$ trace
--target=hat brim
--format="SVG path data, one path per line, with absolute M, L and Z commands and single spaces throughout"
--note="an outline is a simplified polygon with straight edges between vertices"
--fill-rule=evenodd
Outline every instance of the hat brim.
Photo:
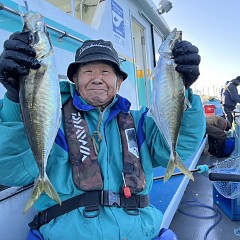
M 87 63 L 97 61 L 104 61 L 113 63 L 118 71 L 120 75 L 122 75 L 124 81 L 128 76 L 128 74 L 121 69 L 116 62 L 115 59 L 108 55 L 107 56 L 102 54 L 96 54 L 92 55 L 90 54 L 86 56 L 79 61 L 74 62 L 69 65 L 67 71 L 67 75 L 69 79 L 69 80 L 73 81 L 73 76 L 76 72 L 79 66 L 79 64 L 83 63 Z

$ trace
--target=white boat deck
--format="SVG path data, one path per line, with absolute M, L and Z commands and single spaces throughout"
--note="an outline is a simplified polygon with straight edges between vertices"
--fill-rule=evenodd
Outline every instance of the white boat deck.
M 35 212 L 33 208 L 29 210 L 26 214 L 23 214 L 23 210 L 32 189 L 27 189 L 23 191 L 18 187 L 13 187 L 7 189 L 0 192 L 0 231 L 1 235 L 0 239 L 5 240 L 26 239 L 29 229 L 28 223 L 32 221 Z
M 173 176 L 164 184 L 163 179 L 157 180 L 154 182 L 152 190 L 150 195 L 151 203 L 159 209 L 164 213 L 162 227 L 168 228 L 172 220 L 180 202 L 182 197 L 189 182 L 189 178 L 184 175 L 180 175 L 176 176 Z M 185 163 L 187 167 L 192 171 L 196 166 L 205 146 L 207 138 L 205 136 L 200 147 Z M 155 177 L 159 176 L 164 175 L 166 169 L 160 167 L 155 170 Z

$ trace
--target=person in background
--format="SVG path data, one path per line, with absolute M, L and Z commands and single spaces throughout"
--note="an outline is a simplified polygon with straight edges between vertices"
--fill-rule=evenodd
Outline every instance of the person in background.
M 233 115 L 232 113 L 238 103 L 240 103 L 240 96 L 238 93 L 237 87 L 240 85 L 240 76 L 237 76 L 236 78 L 230 81 L 229 82 L 225 87 L 222 94 L 222 107 L 225 118 L 228 119 L 232 126 L 233 120 Z
M 62 122 L 47 163 L 47 174 L 62 201 L 62 206 L 58 205 L 43 192 L 34 206 L 38 214 L 30 225 L 31 229 L 29 233 L 28 239 L 68 240 L 96 240 L 129 240 L 176 239 L 175 234 L 168 238 L 164 238 L 171 231 L 159 231 L 163 217 L 162 212 L 149 203 L 149 195 L 153 181 L 153 168 L 160 166 L 167 167 L 170 155 L 170 151 L 161 133 L 153 119 L 147 115 L 148 108 L 143 107 L 139 110 L 130 110 L 131 103 L 118 94 L 121 85 L 128 77 L 127 73 L 121 69 L 118 55 L 111 42 L 100 39 L 86 41 L 77 49 L 74 62 L 69 65 L 67 75 L 70 81 L 60 81 L 62 104 Z M 9 39 L 5 41 L 3 52 L 0 59 L 0 80 L 7 90 L 6 94 L 0 102 L 0 184 L 11 186 L 20 186 L 32 183 L 39 176 L 39 171 L 32 154 L 24 129 L 20 114 L 18 87 L 20 77 L 28 74 L 30 68 L 37 69 L 41 64 L 35 58 L 35 51 L 30 45 L 31 37 L 28 32 L 21 33 L 17 32 L 11 35 Z M 205 132 L 205 118 L 200 97 L 192 93 L 190 86 L 198 79 L 200 58 L 198 54 L 198 48 L 187 41 L 180 41 L 173 47 L 173 54 L 177 65 L 176 70 L 182 73 L 187 95 L 192 107 L 187 109 L 184 113 L 177 148 L 180 157 L 185 161 L 193 154 L 202 142 Z M 76 129 L 75 123 L 65 119 L 72 119 L 72 112 L 79 116 L 78 127 L 85 133 L 84 138 L 79 140 L 77 135 L 71 135 Z M 90 155 L 80 151 L 82 142 L 87 142 Z
M 225 89 L 227 85 L 230 81 L 226 81 L 224 85 L 225 86 L 221 86 L 220 95 L 220 102 L 222 105 L 222 100 L 224 89 Z
M 208 151 L 212 156 L 216 156 L 218 158 L 227 157 L 229 156 L 224 153 L 225 143 L 225 142 L 227 138 L 225 131 L 230 131 L 228 130 L 232 127 L 229 121 L 220 116 L 215 115 L 211 116 L 206 116 L 206 132 L 208 135 L 208 143 L 209 147 Z

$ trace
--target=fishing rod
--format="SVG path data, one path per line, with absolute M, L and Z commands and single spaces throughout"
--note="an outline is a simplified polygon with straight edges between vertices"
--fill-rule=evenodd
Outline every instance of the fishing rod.
M 209 180 L 214 181 L 218 181 L 235 182 L 240 182 L 240 174 L 227 173 L 223 173 L 211 172 L 208 176 Z M 216 166 L 218 164 L 215 164 L 210 166 L 206 165 L 200 165 L 195 169 L 189 171 L 193 173 L 195 172 L 202 173 L 208 172 L 208 170 Z M 176 172 L 171 175 L 171 177 L 175 176 L 184 175 L 184 173 L 180 172 Z M 154 181 L 159 180 L 164 178 L 164 174 L 163 176 L 154 177 L 153 179 Z
M 201 173 L 208 172 L 209 168 L 210 170 L 211 168 L 216 166 L 216 164 L 210 166 L 206 165 L 200 165 L 196 167 L 198 168 L 190 170 L 190 172 L 194 173 L 195 172 Z M 184 175 L 184 173 L 180 172 L 175 172 L 177 173 L 173 173 L 171 176 L 171 177 L 175 176 Z M 163 176 L 158 176 L 153 178 L 154 181 L 159 180 L 164 178 L 164 174 Z
M 209 173 L 209 180 L 214 181 L 219 181 L 234 182 L 240 182 L 240 175 L 238 174 L 221 173 L 220 173 Z

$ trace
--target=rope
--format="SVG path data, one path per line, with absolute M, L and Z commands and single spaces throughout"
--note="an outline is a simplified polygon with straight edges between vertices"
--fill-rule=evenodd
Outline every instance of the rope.
M 97 130 L 93 132 L 92 136 L 91 137 L 93 143 L 95 154 L 98 155 L 99 151 L 99 144 L 102 140 L 102 136 L 100 132 L 100 127 L 102 119 L 102 112 L 100 111 L 99 117 L 98 119 Z M 96 139 L 97 137 L 97 141 Z
M 218 217 L 217 221 L 207 230 L 204 236 L 204 240 L 207 240 L 208 235 L 212 230 L 212 229 L 218 225 L 222 218 L 222 214 L 219 212 L 217 208 L 208 206 L 209 205 L 204 204 L 200 202 L 192 195 L 193 200 L 182 201 L 182 202 L 180 203 L 185 204 L 190 207 L 200 207 L 212 210 L 214 214 L 206 216 L 201 216 L 188 213 L 187 213 L 180 209 L 178 209 L 179 212 L 187 216 L 200 219 L 213 219 Z

